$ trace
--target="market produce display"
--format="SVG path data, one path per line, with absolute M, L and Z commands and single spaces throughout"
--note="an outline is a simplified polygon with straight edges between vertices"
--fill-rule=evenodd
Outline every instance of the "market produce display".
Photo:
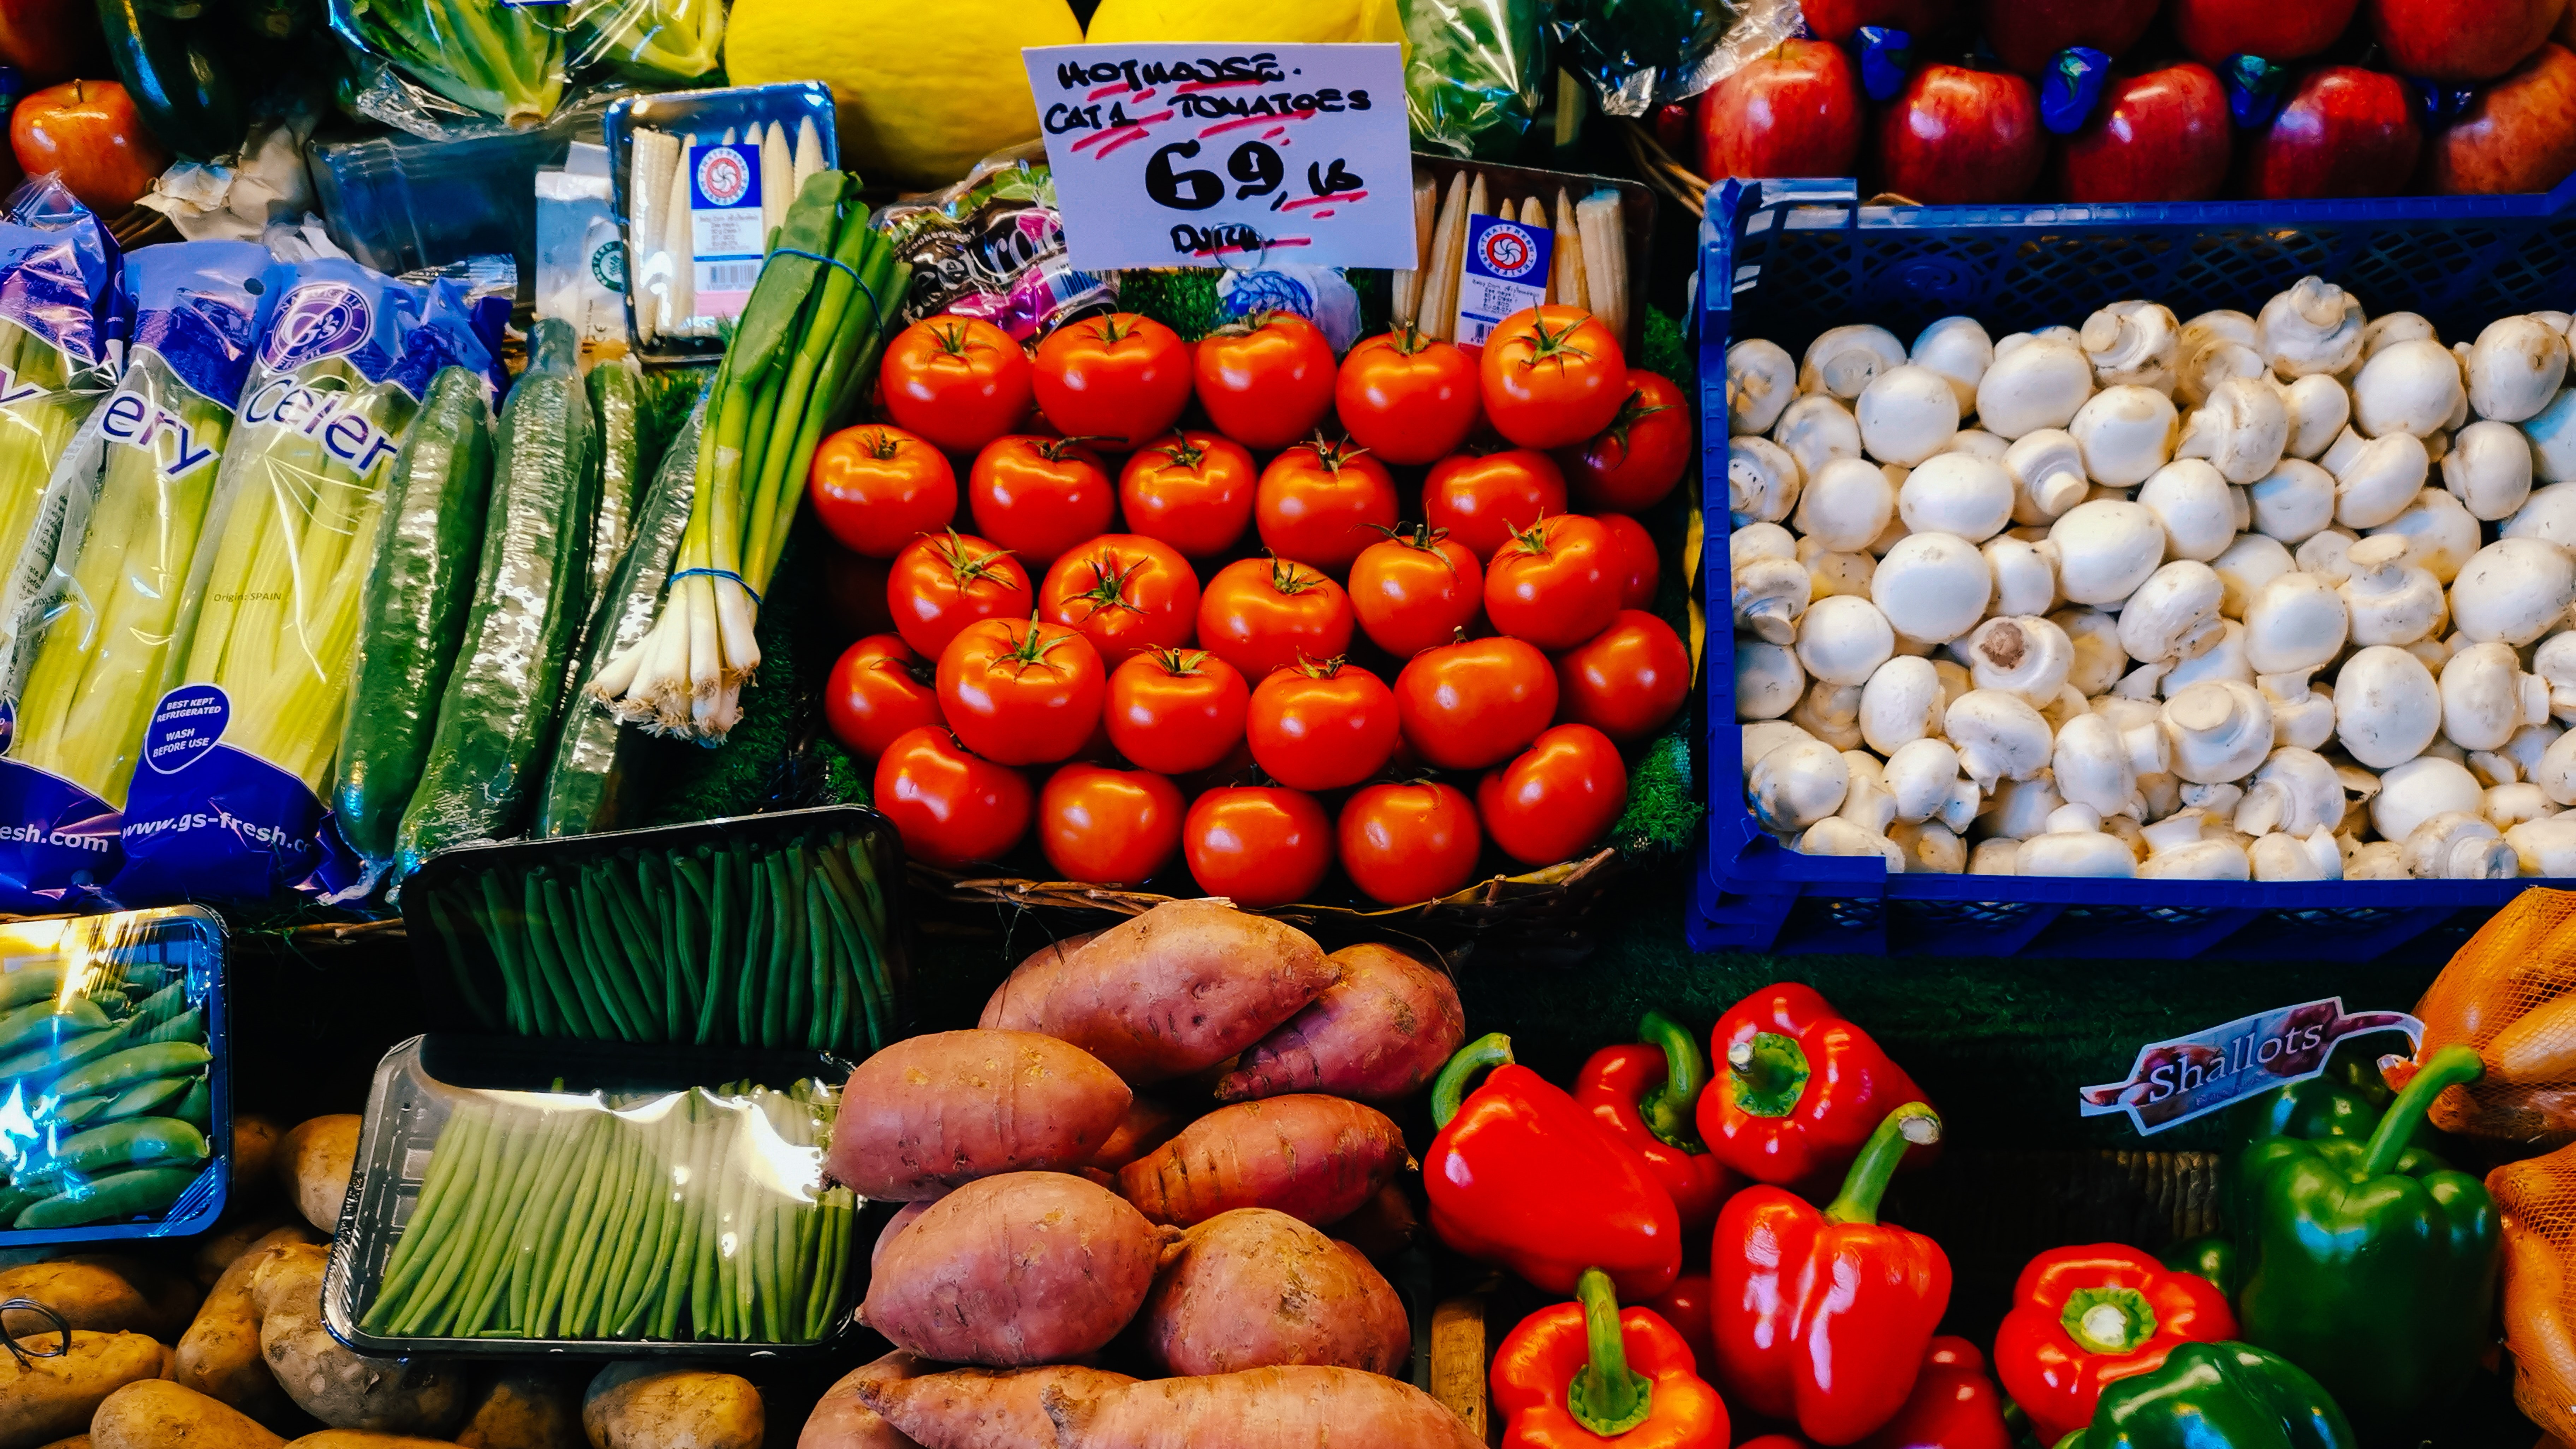
M 1945 318 L 1905 345 L 1870 325 L 1829 329 L 1798 359 L 1758 338 L 1729 348 L 1731 557 L 1746 801 L 1762 827 L 1807 853 L 1883 856 L 1891 871 L 2278 880 L 2563 876 L 2576 786 L 2555 699 L 2576 572 L 2560 522 L 2569 404 L 2565 313 L 2504 317 L 2451 346 L 2410 312 L 2369 318 L 2350 292 L 2310 276 L 2250 315 L 2220 310 L 2184 321 L 2154 301 L 2118 302 L 2082 323 L 1994 340 L 1971 318 Z

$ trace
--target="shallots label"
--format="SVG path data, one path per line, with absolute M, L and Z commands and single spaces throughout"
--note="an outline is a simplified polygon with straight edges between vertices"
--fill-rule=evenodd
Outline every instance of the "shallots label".
M 2247 1097 L 2322 1074 L 2336 1045 L 2346 1037 L 2384 1031 L 2402 1031 L 2419 1047 L 2425 1030 L 2421 1020 L 2395 1010 L 2347 1014 L 2339 997 L 2274 1009 L 2141 1048 L 2126 1080 L 2080 1089 L 2081 1115 L 2089 1117 L 2127 1112 L 2140 1134 L 2151 1134 L 2221 1109 Z

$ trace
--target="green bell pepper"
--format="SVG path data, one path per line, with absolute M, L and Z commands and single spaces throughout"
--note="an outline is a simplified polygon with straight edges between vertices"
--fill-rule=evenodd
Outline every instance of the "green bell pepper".
M 2358 1441 L 2334 1399 L 2313 1377 L 2291 1362 L 2247 1343 L 2191 1343 L 2180 1345 L 2152 1372 L 2113 1381 L 2102 1389 L 2091 1424 L 2059 1441 L 2055 1449 L 2352 1449 Z
M 2267 1137 L 2248 1144 L 2237 1161 L 2247 1209 L 2236 1225 L 2243 1285 L 2238 1309 L 2243 1336 L 2312 1372 L 2375 1436 L 2397 1434 L 2454 1398 L 2474 1378 L 2487 1343 L 2499 1268 L 2499 1214 L 2483 1183 L 2410 1142 L 2435 1097 L 2447 1087 L 2475 1080 L 2484 1070 L 2474 1050 L 2456 1045 L 2438 1051 L 2392 1105 L 2368 1139 Z
M 2233 1302 L 2241 1286 L 2236 1245 L 2226 1234 L 2211 1234 L 2179 1241 L 2157 1256 L 2166 1268 L 2196 1275 L 2214 1284 Z

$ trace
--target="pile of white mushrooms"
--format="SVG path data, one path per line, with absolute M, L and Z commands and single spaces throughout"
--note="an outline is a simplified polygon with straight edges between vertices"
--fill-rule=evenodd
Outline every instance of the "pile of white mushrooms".
M 2454 346 L 2412 312 L 2371 317 L 2340 287 L 2308 277 L 2252 315 L 2220 310 L 2185 320 L 2151 301 L 2118 302 L 2082 322 L 1994 340 L 1966 316 L 1935 322 L 1911 346 L 1875 325 L 1833 328 L 1798 358 L 1763 339 L 1734 344 L 1727 361 L 1735 691 L 1750 811 L 1782 843 L 1811 854 L 1883 857 L 1890 871 L 2275 881 L 2576 875 L 2576 628 L 2576 391 L 2569 382 L 2571 316 L 2550 311 L 2503 318 Z

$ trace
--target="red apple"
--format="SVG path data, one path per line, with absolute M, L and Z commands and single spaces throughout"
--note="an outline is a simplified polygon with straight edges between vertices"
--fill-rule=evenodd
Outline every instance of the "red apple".
M 1704 91 L 1699 103 L 1702 173 L 1705 177 L 1840 177 L 1852 174 L 1863 136 L 1866 105 L 1851 59 L 1842 47 L 1820 41 L 1789 40 Z
M 2385 50 L 2388 68 L 2400 74 L 2450 82 L 2477 82 L 2502 76 L 2532 54 L 2547 39 L 2567 8 L 2567 0 L 2369 0 L 2367 13 L 2377 39 Z
M 0 0 L 0 61 L 18 66 L 29 86 L 48 86 L 71 77 L 91 62 L 103 60 L 103 39 L 96 7 L 87 0 Z
M 1868 25 L 1906 30 L 1920 40 L 1947 26 L 1953 12 L 1953 0 L 1806 0 L 1802 12 L 1811 31 L 1821 40 L 1837 44 L 1848 41 L 1857 30 Z
M 2068 200 L 2090 202 L 2192 201 L 2217 197 L 2226 182 L 2232 151 L 2229 109 L 2223 88 L 2212 69 L 2184 61 L 2147 74 L 2112 78 L 2093 116 L 2081 130 L 2057 142 L 2056 194 Z
M 2562 45 L 2576 47 L 2576 4 L 2571 4 L 2564 13 L 2553 35 L 2553 39 Z
M 2555 44 L 2545 44 L 2520 69 L 2480 94 L 2470 111 L 2433 142 L 2427 160 L 2425 189 L 2439 194 L 2536 192 L 2550 190 L 2576 171 L 2576 54 Z
M 2070 46 L 2090 46 L 2116 58 L 2137 43 L 2155 17 L 2161 0 L 1979 0 L 1980 20 L 1988 43 L 2006 67 L 2028 76 L 2046 72 L 2052 57 Z
M 2238 171 L 2237 192 L 2253 199 L 2304 199 L 2384 196 L 2403 192 L 2412 178 L 2423 140 L 2407 85 L 2394 75 L 2353 66 L 2329 66 L 2304 73 L 2269 129 L 2249 139 Z
M 144 124 L 124 88 L 113 81 L 73 80 L 32 93 L 20 102 L 10 120 L 11 146 L 19 163 L 29 175 L 57 171 L 72 194 L 102 217 L 115 218 L 130 208 L 173 159 Z
M 1879 120 L 1877 140 L 1879 188 L 1927 204 L 1979 204 L 2020 200 L 2037 180 L 2048 153 L 2032 83 L 2018 75 L 1937 63 L 1923 66 Z
M 2208 65 L 2218 67 L 2237 54 L 2249 54 L 2276 61 L 2302 58 L 2323 51 L 2346 31 L 2359 0 L 2172 0 L 2169 12 L 2177 38 L 2186 50 Z

